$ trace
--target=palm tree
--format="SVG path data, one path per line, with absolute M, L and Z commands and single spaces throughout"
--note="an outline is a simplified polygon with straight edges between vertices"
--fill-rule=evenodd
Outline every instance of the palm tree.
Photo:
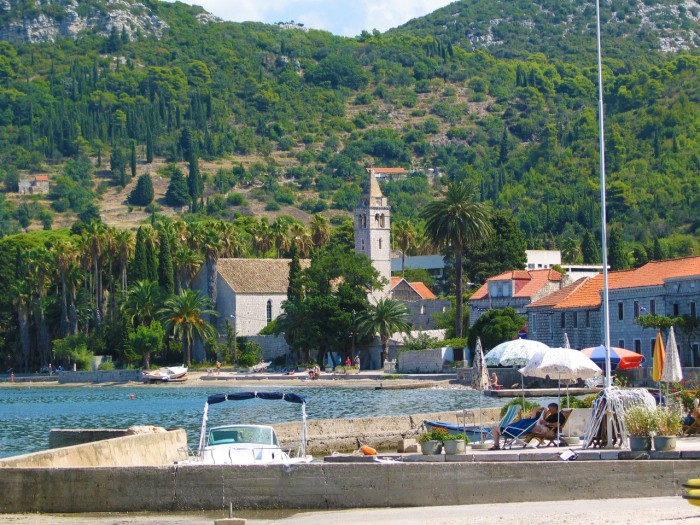
M 291 242 L 297 246 L 298 252 L 301 257 L 307 258 L 313 246 L 312 237 L 310 231 L 303 224 L 295 222 L 290 227 Z
M 209 308 L 209 300 L 198 291 L 184 290 L 178 295 L 172 297 L 165 301 L 164 306 L 159 312 L 166 332 L 172 332 L 173 336 L 182 339 L 184 360 L 187 366 L 191 365 L 190 349 L 195 338 L 203 340 L 217 336 L 217 330 L 203 317 L 217 315 L 216 311 Z
M 282 253 L 288 251 L 291 246 L 291 241 L 289 237 L 290 227 L 289 217 L 278 217 L 271 226 L 271 229 L 277 253 L 277 258 L 280 258 Z
M 128 284 L 127 279 L 127 264 L 129 259 L 133 253 L 135 246 L 134 241 L 135 243 L 134 235 L 128 230 L 121 230 L 117 229 L 114 234 L 114 241 L 116 248 L 119 268 L 121 292 L 125 292 Z
M 327 218 L 319 214 L 315 214 L 311 222 L 311 233 L 313 242 L 316 247 L 322 247 L 327 245 L 330 241 L 331 230 L 329 222 Z
M 388 346 L 389 340 L 392 334 L 398 332 L 406 332 L 411 328 L 407 318 L 410 312 L 405 304 L 388 298 L 382 298 L 374 305 L 370 304 L 365 311 L 361 312 L 357 317 L 358 326 L 357 330 L 360 335 L 371 336 L 378 334 L 380 338 L 382 349 L 382 362 L 388 361 Z
M 121 309 L 132 324 L 132 328 L 141 325 L 150 326 L 151 322 L 155 315 L 159 302 L 160 291 L 158 283 L 154 281 L 144 280 L 135 282 L 128 291 L 127 298 Z
M 396 222 L 394 225 L 394 237 L 395 245 L 402 251 L 402 278 L 405 274 L 405 259 L 406 253 L 410 248 L 414 247 L 417 241 L 417 231 L 413 224 L 408 220 L 402 220 Z
M 273 235 L 271 227 L 266 217 L 264 217 L 258 222 L 257 222 L 252 226 L 251 231 L 253 238 L 253 245 L 260 256 L 264 256 L 267 251 L 272 247 L 273 241 Z
M 561 248 L 562 254 L 562 258 L 564 262 L 575 263 L 579 262 L 581 254 L 581 246 L 578 240 L 570 237 L 566 237 L 562 242 Z
M 437 245 L 449 248 L 453 251 L 455 262 L 456 284 L 456 304 L 455 337 L 462 338 L 463 312 L 463 252 L 466 247 L 477 243 L 492 233 L 492 227 L 490 221 L 491 213 L 487 206 L 483 203 L 475 201 L 475 187 L 465 181 L 453 181 L 448 183 L 445 199 L 428 203 L 420 213 L 425 222 L 425 235 Z
M 174 272 L 177 277 L 176 282 L 176 294 L 181 290 L 189 287 L 192 280 L 196 275 L 204 261 L 204 258 L 201 254 L 185 245 L 182 245 L 173 255 Z
M 220 256 L 224 258 L 239 257 L 243 256 L 246 252 L 247 244 L 246 239 L 238 228 L 233 224 L 223 221 L 218 221 L 214 224 L 214 228 L 218 233 L 221 239 L 223 246 Z
M 61 282 L 61 300 L 60 323 L 60 333 L 61 337 L 65 337 L 69 332 L 68 292 L 69 286 L 67 279 L 67 275 L 76 262 L 78 252 L 73 244 L 68 241 L 60 240 L 53 246 L 52 251 L 56 268 L 59 274 Z

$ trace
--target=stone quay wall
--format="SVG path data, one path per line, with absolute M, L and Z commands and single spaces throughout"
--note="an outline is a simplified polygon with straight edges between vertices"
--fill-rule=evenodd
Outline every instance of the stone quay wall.
M 0 459 L 1 479 L 10 470 L 16 468 L 57 468 L 102 467 L 157 466 L 169 465 L 188 458 L 188 453 L 186 432 L 182 429 L 167 431 L 160 429 L 160 431 L 152 431 L 89 443 L 70 446 Z
M 89 468 L 20 468 L 4 469 L 0 478 L 0 513 L 155 512 L 227 509 L 230 503 L 236 508 L 270 509 L 281 508 L 321 509 L 483 504 L 530 501 L 568 501 L 574 499 L 677 496 L 682 492 L 681 483 L 698 475 L 700 460 L 636 461 L 550 461 L 545 464 L 537 461 L 411 463 L 317 463 L 293 465 L 243 466 L 211 466 L 179 465 L 163 467 Z

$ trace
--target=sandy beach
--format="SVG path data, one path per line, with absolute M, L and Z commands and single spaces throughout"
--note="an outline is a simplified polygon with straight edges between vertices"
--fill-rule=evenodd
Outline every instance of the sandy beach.
M 342 374 L 322 373 L 319 379 L 310 380 L 306 374 L 299 372 L 292 376 L 281 373 L 237 373 L 222 371 L 219 375 L 214 372 L 210 373 L 205 370 L 188 372 L 186 381 L 148 383 L 137 381 L 114 383 L 105 382 L 95 383 L 90 382 L 80 383 L 59 383 L 57 375 L 55 380 L 46 380 L 46 376 L 41 376 L 43 381 L 17 381 L 13 383 L 6 379 L 0 383 L 0 388 L 34 388 L 57 387 L 97 387 L 112 386 L 130 388 L 162 388 L 203 387 L 210 388 L 214 385 L 219 388 L 236 387 L 286 386 L 287 387 L 302 386 L 306 388 L 321 388 L 329 386 L 336 388 L 372 388 L 389 386 L 393 388 L 408 386 L 429 388 L 438 386 L 442 388 L 469 388 L 454 382 L 454 374 L 444 374 L 444 379 L 431 375 L 425 379 L 410 378 L 406 379 L 385 379 L 381 371 L 364 371 L 346 376 Z

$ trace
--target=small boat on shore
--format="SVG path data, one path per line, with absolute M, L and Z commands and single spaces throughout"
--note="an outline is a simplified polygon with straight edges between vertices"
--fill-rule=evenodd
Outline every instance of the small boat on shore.
M 168 382 L 169 381 L 179 381 L 186 380 L 186 375 L 188 371 L 188 368 L 184 366 L 172 366 L 170 367 L 162 367 L 156 370 L 147 370 L 143 371 L 142 376 L 145 381 L 153 382 L 158 381 Z
M 485 440 L 492 430 L 489 428 L 482 428 L 476 425 L 467 426 L 462 424 L 445 422 L 424 420 L 423 423 L 428 431 L 432 430 L 436 428 L 441 428 L 447 430 L 452 435 L 463 434 L 468 437 L 470 442 L 473 443 L 482 441 L 482 436 Z
M 198 449 L 196 454 L 192 459 L 178 463 L 216 465 L 282 464 L 303 463 L 311 462 L 312 456 L 306 454 L 307 426 L 305 406 L 306 402 L 304 397 L 291 393 L 265 392 L 236 392 L 228 394 L 217 394 L 209 396 L 205 404 Z M 299 447 L 295 455 L 282 449 L 273 427 L 267 425 L 245 424 L 232 424 L 213 427 L 207 432 L 208 411 L 210 406 L 226 401 L 243 401 L 257 398 L 264 400 L 281 400 L 301 405 L 302 421 Z

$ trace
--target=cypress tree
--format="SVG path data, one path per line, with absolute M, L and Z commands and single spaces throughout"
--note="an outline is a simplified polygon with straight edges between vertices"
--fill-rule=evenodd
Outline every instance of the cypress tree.
M 611 270 L 621 270 L 629 268 L 629 258 L 626 252 L 626 247 L 619 229 L 617 228 L 611 230 L 609 237 L 608 262 L 610 266 Z
M 146 235 L 141 226 L 137 231 L 136 237 L 134 257 L 130 274 L 130 281 L 134 282 L 147 279 L 148 275 L 146 257 Z
M 584 264 L 598 264 L 601 262 L 599 249 L 596 240 L 590 231 L 586 231 L 583 238 L 581 248 Z
M 150 236 L 151 235 L 147 235 L 145 241 L 145 250 L 146 270 L 147 272 L 146 279 L 156 282 L 158 281 L 158 263 L 154 244 Z
M 165 233 L 161 230 L 158 234 L 160 247 L 159 254 L 158 277 L 158 282 L 161 288 L 166 294 L 170 295 L 174 294 L 174 278 L 172 258 L 171 254 L 170 243 Z
M 153 146 L 153 137 L 150 125 L 147 129 L 146 136 L 146 161 L 148 164 L 152 163 L 154 159 Z
M 151 178 L 149 174 L 144 174 L 138 178 L 136 187 L 132 190 L 129 196 L 129 202 L 134 205 L 143 206 L 147 206 L 153 201 L 154 195 L 154 190 Z
M 178 168 L 172 169 L 172 173 L 171 179 L 165 196 L 167 204 L 175 207 L 187 205 L 190 201 L 187 182 L 184 177 L 182 171 Z
M 131 139 L 130 144 L 130 162 L 131 176 L 133 179 L 136 175 L 137 160 L 136 151 L 136 141 Z
M 289 274 L 289 280 L 287 294 L 287 300 L 291 302 L 298 302 L 302 300 L 303 292 L 301 278 L 301 267 L 296 242 L 293 242 L 291 249 L 291 258 Z

